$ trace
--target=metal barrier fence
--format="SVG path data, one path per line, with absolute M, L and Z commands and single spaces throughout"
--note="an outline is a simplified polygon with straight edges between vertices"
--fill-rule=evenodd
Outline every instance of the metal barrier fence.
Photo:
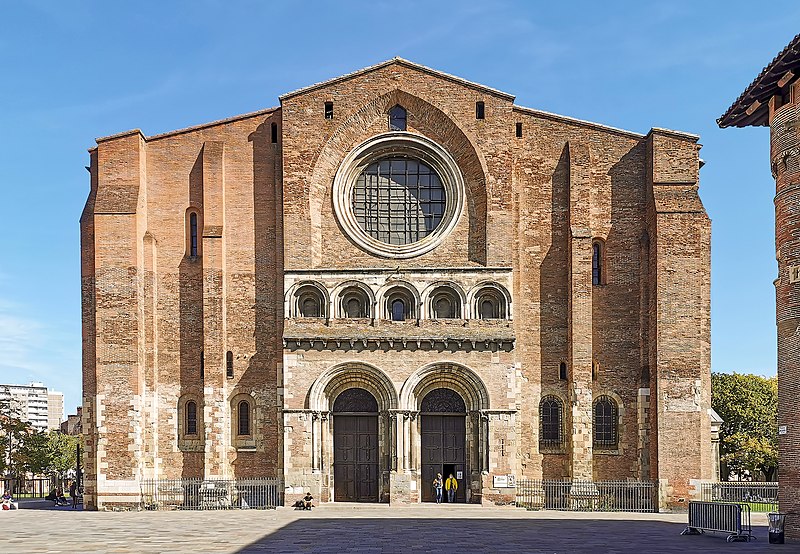
M 145 510 L 173 510 L 177 509 L 194 510 L 247 509 L 273 509 L 280 502 L 278 480 L 270 478 L 254 478 L 233 480 L 207 479 L 145 480 L 141 482 L 141 504 Z
M 752 537 L 750 509 L 746 503 L 734 503 L 690 501 L 689 506 L 688 527 L 680 534 L 687 535 L 702 534 L 706 531 L 728 533 L 727 542 L 740 541 L 749 541 Z
M 585 481 L 547 480 L 517 479 L 516 484 L 516 505 L 530 510 L 595 511 L 600 512 L 657 512 L 656 494 L 658 489 L 655 483 L 644 481 L 605 481 L 601 482 Z
M 708 502 L 733 502 L 747 504 L 751 511 L 758 512 L 778 511 L 778 482 L 715 482 L 715 483 L 701 483 L 701 500 Z

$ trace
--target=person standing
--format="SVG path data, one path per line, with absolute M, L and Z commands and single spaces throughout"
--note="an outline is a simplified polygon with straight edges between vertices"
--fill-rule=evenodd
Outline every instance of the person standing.
M 437 473 L 436 477 L 433 481 L 433 486 L 435 493 L 435 500 L 437 504 L 440 504 L 442 500 L 442 496 L 443 482 L 442 475 L 441 473 Z
M 458 482 L 457 481 L 451 473 L 445 483 L 445 488 L 447 492 L 448 503 L 455 503 L 455 497 L 458 486 Z
M 73 480 L 70 485 L 69 489 L 69 493 L 72 501 L 72 508 L 75 509 L 77 508 L 77 486 L 76 481 Z

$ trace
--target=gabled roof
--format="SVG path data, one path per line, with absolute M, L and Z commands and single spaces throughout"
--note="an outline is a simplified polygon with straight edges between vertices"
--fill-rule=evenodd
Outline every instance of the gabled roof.
M 394 64 L 401 65 L 407 67 L 478 90 L 513 101 L 516 96 L 479 84 L 421 65 L 399 57 L 396 57 L 389 60 L 334 78 L 287 93 L 278 98 L 281 102 L 292 97 L 353 78 L 388 66 Z
M 717 121 L 718 125 L 723 128 L 734 126 L 739 127 L 752 126 L 765 126 L 769 124 L 768 102 L 769 98 L 776 94 L 779 88 L 778 82 L 791 70 L 795 75 L 800 74 L 800 33 L 788 44 L 747 88 L 731 106 Z M 781 82 L 781 86 L 787 84 Z

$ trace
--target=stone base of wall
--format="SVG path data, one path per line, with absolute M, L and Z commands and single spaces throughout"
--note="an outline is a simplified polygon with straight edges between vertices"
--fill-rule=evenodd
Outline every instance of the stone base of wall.
M 414 504 L 420 502 L 419 478 L 416 472 L 392 472 L 390 475 L 390 503 L 394 505 L 403 505 Z

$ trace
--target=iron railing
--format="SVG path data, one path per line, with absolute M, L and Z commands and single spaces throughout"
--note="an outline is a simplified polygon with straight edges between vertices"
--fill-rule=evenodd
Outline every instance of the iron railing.
M 217 479 L 176 479 L 142 480 L 141 485 L 141 506 L 147 510 L 173 510 L 177 509 L 190 510 L 251 509 L 275 509 L 280 501 L 278 480 L 270 478 L 252 478 L 227 480 Z
M 778 511 L 778 482 L 714 482 L 714 483 L 701 483 L 701 500 L 708 502 L 733 502 L 747 504 L 752 512 L 763 512 Z
M 44 498 L 53 490 L 57 487 L 57 482 L 49 478 L 4 478 L 2 484 L 2 492 L 10 491 L 15 498 Z
M 644 481 L 605 481 L 599 482 L 585 481 L 517 479 L 516 484 L 516 505 L 530 510 L 595 511 L 600 512 L 657 512 L 657 487 L 655 483 Z

